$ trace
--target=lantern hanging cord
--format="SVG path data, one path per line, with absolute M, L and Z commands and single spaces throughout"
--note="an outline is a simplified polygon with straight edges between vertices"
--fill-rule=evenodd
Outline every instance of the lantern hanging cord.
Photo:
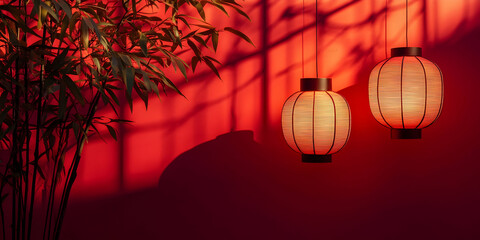
M 387 20 L 388 4 L 388 0 L 386 0 L 385 3 L 385 17 L 384 26 L 385 38 L 384 43 L 385 41 L 385 58 L 388 58 L 387 47 Z
M 305 69 L 304 60 L 304 37 L 305 19 L 305 1 L 303 0 L 302 3 L 302 24 L 301 39 L 302 57 L 302 78 L 306 77 L 305 76 L 305 72 L 304 67 Z
M 408 47 L 408 0 L 406 0 L 406 47 Z
M 315 62 L 316 76 L 318 79 L 318 0 L 316 0 L 315 3 Z

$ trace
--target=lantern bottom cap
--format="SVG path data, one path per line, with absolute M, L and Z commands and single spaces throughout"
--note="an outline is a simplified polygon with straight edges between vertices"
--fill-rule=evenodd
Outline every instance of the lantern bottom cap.
M 421 139 L 421 129 L 391 129 L 391 139 Z
M 331 163 L 332 161 L 332 155 L 322 155 L 306 154 L 302 154 L 302 162 L 309 163 Z

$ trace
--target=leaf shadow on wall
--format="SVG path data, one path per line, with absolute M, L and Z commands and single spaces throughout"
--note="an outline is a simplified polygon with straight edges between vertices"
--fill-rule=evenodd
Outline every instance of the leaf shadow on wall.
M 460 27 L 451 35 L 457 38 L 424 49 L 425 57 L 437 63 L 445 75 L 445 103 L 442 115 L 435 124 L 424 130 L 422 140 L 403 141 L 389 139 L 389 131 L 376 122 L 369 111 L 367 86 L 368 76 L 375 62 L 365 61 L 361 71 L 357 74 L 358 84 L 338 92 L 349 101 L 352 112 L 352 135 L 345 148 L 334 156 L 333 164 L 301 164 L 298 155 L 288 148 L 283 139 L 280 126 L 272 126 L 264 144 L 254 142 L 252 132 L 242 131 L 229 133 L 199 145 L 179 155 L 160 176 L 158 187 L 104 199 L 72 204 L 67 213 L 65 239 L 360 239 L 477 239 L 480 235 L 476 222 L 479 214 L 480 193 L 477 186 L 480 181 L 478 143 L 480 117 L 478 91 L 480 83 L 477 79 L 480 27 L 468 31 Z M 353 49 L 352 54 L 364 56 L 369 50 Z
M 475 96 L 480 83 L 476 80 L 479 48 L 476 43 L 480 35 L 479 27 L 462 38 L 426 49 L 425 56 L 439 64 L 445 75 L 445 103 L 442 115 L 435 124 L 424 130 L 424 139 L 410 141 L 390 140 L 388 130 L 375 122 L 369 110 L 367 87 L 369 70 L 373 65 L 366 65 L 358 75 L 360 83 L 339 92 L 350 102 L 353 118 L 351 138 L 346 147 L 334 157 L 333 164 L 301 164 L 298 154 L 291 151 L 282 139 L 280 126 L 273 126 L 265 145 L 255 142 L 251 131 L 239 131 L 226 134 L 197 146 L 179 155 L 160 176 L 158 187 L 124 195 L 72 205 L 66 219 L 65 239 L 320 239 L 476 239 L 480 235 L 476 225 L 479 209 L 480 194 L 477 190 L 479 181 L 478 141 L 480 114 L 478 110 L 479 100 Z

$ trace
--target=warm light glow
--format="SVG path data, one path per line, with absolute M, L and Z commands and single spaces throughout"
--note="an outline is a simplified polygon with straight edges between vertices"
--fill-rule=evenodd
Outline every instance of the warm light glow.
M 443 98 L 443 81 L 441 72 L 437 65 L 430 61 L 419 56 L 399 56 L 387 59 L 377 64 L 371 73 L 369 83 L 369 99 L 371 111 L 378 122 L 387 127 L 398 129 L 421 129 L 427 127 L 437 119 L 441 111 Z
M 324 155 L 336 153 L 344 146 L 348 139 L 350 131 L 350 122 L 351 118 L 348 103 L 341 95 L 331 91 L 299 91 L 290 96 L 285 103 L 282 112 L 282 125 L 284 136 L 288 144 L 293 150 L 306 154 Z

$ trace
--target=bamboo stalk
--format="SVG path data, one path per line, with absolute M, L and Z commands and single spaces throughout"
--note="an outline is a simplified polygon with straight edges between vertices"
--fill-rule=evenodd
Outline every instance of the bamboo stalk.
M 30 207 L 28 221 L 27 239 L 30 239 L 31 233 L 31 227 L 33 215 L 35 194 L 36 177 L 38 170 L 39 153 L 40 137 L 40 129 L 42 113 L 43 89 L 43 77 L 44 65 L 41 65 L 40 73 L 39 76 L 40 80 L 39 85 L 39 90 L 38 103 L 37 112 L 36 135 L 35 141 L 34 160 L 34 167 L 32 179 L 32 186 L 30 203 Z M 46 27 L 43 25 L 42 45 L 45 45 L 46 37 Z M 43 52 L 41 58 L 44 58 Z
M 74 157 L 72 162 L 73 166 L 70 177 L 66 183 L 66 187 L 62 195 L 62 199 L 60 205 L 60 207 L 55 226 L 54 233 L 54 239 L 59 239 L 60 235 L 60 231 L 62 226 L 63 220 L 69 197 L 72 187 L 77 175 L 77 171 L 79 164 L 84 145 L 87 138 L 87 134 L 90 127 L 92 123 L 101 94 L 100 90 L 98 90 L 93 100 L 88 113 L 88 117 L 84 128 L 85 132 L 79 136 L 79 141 L 77 141 L 77 146 Z M 102 84 L 102 90 L 105 86 L 107 81 L 105 80 Z

